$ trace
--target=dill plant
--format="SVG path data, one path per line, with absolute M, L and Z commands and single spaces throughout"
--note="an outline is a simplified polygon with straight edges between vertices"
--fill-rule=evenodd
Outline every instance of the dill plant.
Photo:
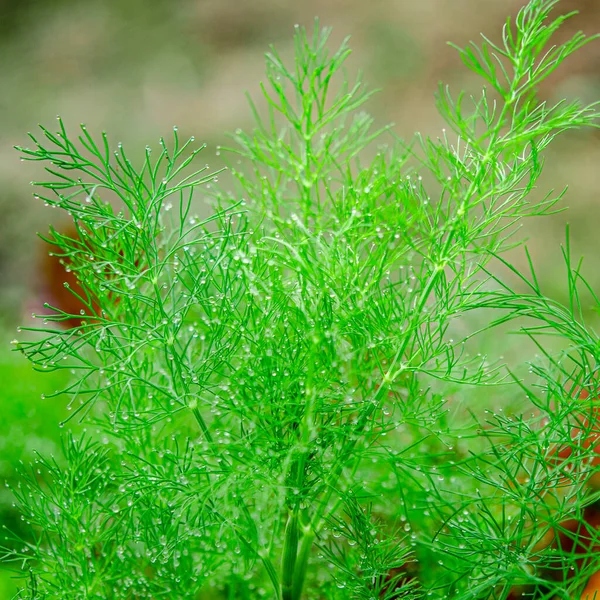
M 458 51 L 465 64 L 484 81 L 480 95 L 466 97 L 441 86 L 436 101 L 448 128 L 437 140 L 417 135 L 409 145 L 395 138 L 389 126 L 378 131 L 361 108 L 371 95 L 360 80 L 350 84 L 342 66 L 350 51 L 345 42 L 335 53 L 327 49 L 328 30 L 317 26 L 312 37 L 299 27 L 295 35 L 295 63 L 287 66 L 274 49 L 267 55 L 266 114 L 251 104 L 257 127 L 235 133 L 230 154 L 231 191 L 220 190 L 216 171 L 194 166 L 204 153 L 178 136 L 146 151 L 138 169 L 120 145 L 114 150 L 104 134 L 96 138 L 84 127 L 73 137 L 59 120 L 57 133 L 45 128 L 22 157 L 45 163 L 50 179 L 38 184 L 40 200 L 70 214 L 79 234 L 70 237 L 52 229 L 48 239 L 80 282 L 81 326 L 64 330 L 56 325 L 74 318 L 57 307 L 15 345 L 41 370 L 69 369 L 70 384 L 55 395 L 68 398 L 74 427 L 64 433 L 63 456 L 38 458 L 13 491 L 31 534 L 22 539 L 9 534 L 5 554 L 24 579 L 16 598 L 375 599 L 412 598 L 574 598 L 599 566 L 593 552 L 598 533 L 585 527 L 585 511 L 596 500 L 588 481 L 594 470 L 595 436 L 597 335 L 585 325 L 579 290 L 586 285 L 566 246 L 569 302 L 564 306 L 543 295 L 534 270 L 522 275 L 502 254 L 522 242 L 514 235 L 522 218 L 552 213 L 562 194 L 531 200 L 543 166 L 543 151 L 559 132 L 596 124 L 597 108 L 564 101 L 554 105 L 536 99 L 536 86 L 589 40 L 581 34 L 558 46 L 549 42 L 566 17 L 551 17 L 556 0 L 532 0 L 504 29 L 499 44 L 486 39 Z M 525 378 L 476 353 L 478 329 L 468 315 L 485 313 L 484 332 L 511 322 L 538 345 L 540 357 Z M 195 216 L 194 192 L 212 197 L 212 217 Z M 522 283 L 515 287 L 490 266 L 503 263 Z M 508 411 L 489 399 L 500 392 L 513 398 Z M 550 350 L 541 334 L 557 335 L 562 348 Z M 581 526 L 566 529 L 567 518 Z

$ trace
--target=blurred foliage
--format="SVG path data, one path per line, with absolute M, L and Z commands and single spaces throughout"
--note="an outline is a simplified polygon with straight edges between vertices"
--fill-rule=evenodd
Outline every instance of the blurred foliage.
M 48 455 L 56 454 L 59 447 L 59 432 L 58 423 L 67 415 L 61 398 L 44 398 L 65 385 L 65 373 L 44 373 L 34 371 L 30 363 L 20 354 L 11 350 L 7 339 L 0 336 L 0 380 L 2 384 L 0 395 L 0 407 L 3 425 L 0 435 L 0 481 L 8 483 L 15 482 L 18 477 L 17 468 L 21 462 L 26 463 L 34 459 L 37 451 Z M 27 535 L 21 527 L 21 517 L 12 506 L 13 498 L 3 484 L 0 488 L 0 520 L 3 528 L 7 527 L 22 535 Z M 0 599 L 10 599 L 16 591 L 17 585 L 11 581 L 11 574 L 0 569 Z

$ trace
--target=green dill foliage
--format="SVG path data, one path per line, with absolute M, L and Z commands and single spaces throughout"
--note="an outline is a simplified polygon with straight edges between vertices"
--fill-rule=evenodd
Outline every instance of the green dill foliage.
M 81 315 L 67 315 L 56 306 L 17 346 L 39 369 L 71 371 L 69 386 L 56 395 L 68 399 L 75 427 L 65 433 L 62 457 L 39 457 L 13 493 L 31 532 L 25 539 L 8 536 L 5 557 L 23 577 L 18 599 L 333 599 L 457 598 L 577 598 L 591 573 L 600 567 L 591 549 L 597 533 L 562 525 L 568 519 L 582 522 L 595 497 L 587 483 L 593 472 L 594 444 L 574 443 L 595 434 L 598 338 L 585 324 L 578 289 L 586 285 L 565 246 L 570 303 L 563 307 L 545 296 L 533 271 L 524 276 L 502 254 L 522 241 L 514 235 L 522 218 L 552 213 L 561 195 L 532 200 L 548 144 L 562 131 L 597 124 L 597 109 L 574 102 L 551 105 L 536 99 L 536 86 L 589 40 L 582 35 L 555 47 L 550 40 L 565 18 L 552 16 L 556 0 L 533 0 L 504 28 L 500 43 L 484 40 L 459 51 L 467 67 L 484 79 L 481 94 L 469 98 L 442 87 L 436 99 L 448 128 L 437 140 L 418 136 L 409 145 L 395 138 L 390 128 L 379 130 L 361 109 L 371 94 L 360 81 L 350 83 L 343 68 L 350 49 L 329 50 L 327 29 L 295 33 L 295 63 L 286 65 L 274 49 L 267 56 L 267 77 L 262 89 L 265 111 L 251 103 L 257 126 L 251 132 L 236 132 L 227 153 L 233 186 L 221 191 L 215 171 L 194 166 L 205 153 L 175 136 L 137 161 L 84 128 L 73 137 L 59 120 L 57 133 L 45 128 L 30 148 L 19 148 L 25 160 L 44 161 L 51 178 L 38 184 L 40 199 L 72 216 L 77 236 L 52 231 L 49 237 L 80 282 Z M 539 359 L 510 377 L 504 364 L 479 355 L 473 314 L 485 314 L 485 331 L 512 321 L 539 346 Z M 210 197 L 214 212 L 209 219 L 196 216 L 194 192 Z M 550 350 L 541 334 L 557 335 L 563 350 Z M 511 269 L 513 278 L 502 280 L 494 263 Z M 77 328 L 58 327 L 75 316 L 82 321 Z M 492 397 L 511 397 L 506 411 Z M 571 451 L 563 462 L 556 457 L 565 446 Z

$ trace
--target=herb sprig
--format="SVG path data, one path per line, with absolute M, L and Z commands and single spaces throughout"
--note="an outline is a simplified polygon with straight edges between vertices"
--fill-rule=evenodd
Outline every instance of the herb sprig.
M 316 23 L 312 36 L 299 27 L 295 35 L 295 64 L 286 65 L 274 48 L 267 56 L 266 82 L 261 86 L 264 111 L 251 102 L 256 129 L 233 134 L 229 153 L 234 184 L 230 192 L 219 188 L 217 173 L 196 165 L 204 150 L 190 141 L 161 139 L 157 154 L 147 147 L 138 169 L 120 144 L 115 152 L 105 134 L 94 138 L 84 126 L 73 137 L 60 119 L 56 133 L 44 128 L 21 153 L 25 159 L 44 162 L 51 178 L 38 184 L 40 200 L 71 215 L 77 235 L 51 230 L 48 238 L 80 283 L 81 315 L 70 315 L 56 306 L 16 344 L 39 370 L 70 369 L 72 383 L 55 395 L 68 398 L 73 420 L 86 426 L 65 434 L 62 458 L 39 458 L 14 493 L 32 537 L 9 541 L 5 559 L 15 561 L 26 576 L 18 598 L 224 598 L 340 598 L 510 598 L 521 589 L 540 598 L 575 598 L 598 565 L 593 553 L 598 535 L 585 527 L 587 508 L 595 498 L 587 483 L 595 467 L 595 445 L 596 426 L 598 337 L 585 323 L 578 290 L 586 283 L 565 245 L 570 303 L 564 307 L 544 295 L 528 254 L 529 276 L 502 255 L 523 242 L 515 233 L 523 218 L 553 213 L 562 194 L 531 200 L 543 168 L 543 152 L 560 132 L 597 124 L 598 108 L 565 101 L 552 105 L 537 99 L 537 86 L 590 39 L 581 34 L 548 50 L 549 40 L 567 17 L 551 17 L 558 0 L 533 0 L 505 27 L 499 44 L 486 39 L 458 51 L 466 66 L 484 80 L 480 95 L 471 97 L 440 87 L 436 103 L 449 127 L 436 140 L 419 135 L 408 145 L 361 110 L 371 94 L 360 80 L 350 84 L 343 66 L 350 52 L 346 41 L 333 53 L 328 46 L 329 30 Z M 471 350 L 479 332 L 470 315 L 489 314 L 484 331 L 514 321 L 538 345 L 542 359 L 531 364 L 534 382 Z M 507 413 L 490 399 L 501 390 L 523 399 Z M 195 191 L 212 197 L 213 215 L 198 217 Z M 498 260 L 522 281 L 519 288 L 497 275 Z M 545 345 L 543 334 L 557 335 L 565 348 L 558 354 Z M 81 326 L 60 329 L 75 316 Z M 567 529 L 569 518 L 582 526 Z M 462 392 L 474 401 L 457 401 Z

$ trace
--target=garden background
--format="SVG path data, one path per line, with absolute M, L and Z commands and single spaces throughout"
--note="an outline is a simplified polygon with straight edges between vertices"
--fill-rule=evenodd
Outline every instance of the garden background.
M 192 135 L 208 144 L 204 157 L 213 169 L 220 166 L 215 148 L 226 140 L 226 132 L 251 126 L 244 91 L 256 95 L 263 71 L 263 54 L 273 42 L 285 57 L 292 54 L 291 42 L 295 23 L 310 25 L 316 15 L 324 25 L 333 25 L 332 45 L 350 34 L 353 53 L 349 68 L 363 71 L 368 85 L 383 89 L 368 106 L 381 123 L 394 121 L 396 133 L 409 139 L 416 130 L 435 135 L 441 126 L 432 97 L 440 80 L 456 89 L 470 89 L 470 75 L 446 41 L 462 45 L 486 31 L 495 40 L 507 13 L 515 14 L 525 1 L 519 0 L 307 0 L 300 2 L 265 0 L 0 0 L 0 480 L 15 480 L 18 462 L 32 459 L 34 448 L 50 455 L 58 446 L 58 422 L 67 412 L 60 399 L 42 400 L 41 395 L 61 386 L 54 375 L 34 373 L 28 363 L 9 346 L 18 324 L 28 322 L 46 299 L 42 290 L 47 287 L 43 245 L 34 234 L 47 232 L 50 223 L 60 227 L 52 211 L 33 199 L 29 181 L 40 175 L 33 163 L 21 163 L 12 146 L 26 143 L 26 134 L 40 123 L 51 126 L 59 113 L 70 127 L 84 121 L 93 132 L 106 128 L 113 140 L 141 150 L 178 125 L 182 138 Z M 562 205 L 571 207 L 568 213 L 526 221 L 529 248 L 547 293 L 558 295 L 565 289 L 560 247 L 567 221 L 570 225 L 573 254 L 585 254 L 584 273 L 596 290 L 600 287 L 600 247 L 597 229 L 600 217 L 600 134 L 588 131 L 561 137 L 551 148 L 542 184 L 545 188 L 569 182 L 570 189 Z M 550 101 L 578 96 L 586 103 L 600 98 L 600 40 L 581 51 L 544 84 L 541 94 Z M 560 11 L 579 10 L 581 14 L 569 22 L 562 35 L 566 38 L 579 28 L 590 34 L 600 31 L 600 3 L 596 0 L 562 0 Z M 9 492 L 0 490 L 0 523 L 18 529 L 20 516 L 13 511 Z M 15 588 L 8 573 L 0 571 L 0 600 L 11 598 Z M 506 351 L 527 352 L 526 347 L 514 345 Z

